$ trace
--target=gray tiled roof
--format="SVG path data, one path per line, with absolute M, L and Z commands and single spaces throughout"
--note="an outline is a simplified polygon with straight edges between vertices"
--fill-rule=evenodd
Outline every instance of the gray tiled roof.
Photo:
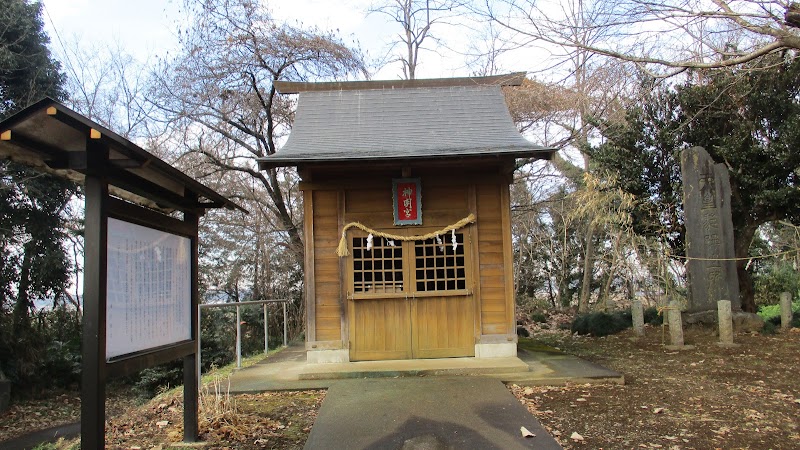
M 375 89 L 304 91 L 300 93 L 294 126 L 286 143 L 278 152 L 259 161 L 261 168 L 296 165 L 306 163 L 426 158 L 444 158 L 495 155 L 499 156 L 548 158 L 554 149 L 534 145 L 519 134 L 512 121 L 500 86 L 474 85 L 476 86 L 418 87 L 395 89 Z

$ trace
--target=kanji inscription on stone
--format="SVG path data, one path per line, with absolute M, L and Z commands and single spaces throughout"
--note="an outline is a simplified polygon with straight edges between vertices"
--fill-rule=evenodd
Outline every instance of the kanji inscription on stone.
M 681 151 L 681 170 L 684 190 L 683 195 L 685 217 L 687 268 L 689 288 L 688 312 L 716 310 L 718 300 L 729 300 L 734 310 L 740 309 L 741 305 L 739 297 L 738 278 L 736 270 L 730 200 L 730 185 L 728 171 L 724 164 L 714 162 L 710 155 L 700 146 Z

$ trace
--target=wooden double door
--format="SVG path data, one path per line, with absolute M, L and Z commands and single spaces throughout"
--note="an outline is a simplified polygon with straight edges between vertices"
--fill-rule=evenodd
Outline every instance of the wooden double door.
M 351 338 L 350 357 L 352 361 L 427 358 L 459 357 L 474 356 L 474 302 L 471 294 L 464 295 L 391 297 L 379 298 L 358 298 L 350 301 L 350 330 Z

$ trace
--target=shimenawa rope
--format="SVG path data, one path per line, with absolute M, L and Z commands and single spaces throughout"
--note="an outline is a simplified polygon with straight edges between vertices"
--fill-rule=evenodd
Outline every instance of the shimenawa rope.
M 447 226 L 440 230 L 423 235 L 406 236 L 396 235 L 375 230 L 368 227 L 358 222 L 352 222 L 347 224 L 343 229 L 342 234 L 336 253 L 340 257 L 348 256 L 349 252 L 347 244 L 347 231 L 351 228 L 357 228 L 378 237 L 382 237 L 388 239 L 403 241 L 418 241 L 430 239 L 454 230 L 460 229 L 469 224 L 474 223 L 476 219 L 473 213 L 455 223 Z

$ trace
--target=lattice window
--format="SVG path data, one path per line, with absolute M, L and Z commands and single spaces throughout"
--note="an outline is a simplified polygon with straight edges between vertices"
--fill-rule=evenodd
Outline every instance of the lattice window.
M 403 291 L 403 272 L 402 249 L 399 243 L 394 246 L 389 245 L 387 240 L 380 238 L 375 238 L 371 249 L 367 251 L 367 238 L 355 237 L 353 241 L 353 267 L 354 293 L 394 293 Z
M 456 233 L 456 240 L 458 245 L 454 251 L 450 235 L 443 235 L 441 244 L 434 239 L 414 243 L 415 257 L 416 291 L 441 291 L 466 289 L 466 273 L 464 249 L 464 238 L 463 233 Z

